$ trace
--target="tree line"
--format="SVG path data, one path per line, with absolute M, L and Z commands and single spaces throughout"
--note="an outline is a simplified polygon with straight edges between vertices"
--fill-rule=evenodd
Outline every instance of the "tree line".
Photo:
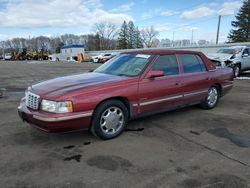
M 132 20 L 128 22 L 128 24 L 125 20 L 120 28 L 113 24 L 108 22 L 99 23 L 94 25 L 95 34 L 82 35 L 66 34 L 59 36 L 49 37 L 45 36 L 41 36 L 29 38 L 14 38 L 9 40 L 1 41 L 0 44 L 0 55 L 4 48 L 4 52 L 11 52 L 25 49 L 29 51 L 41 51 L 39 50 L 47 51 L 50 53 L 60 53 L 61 47 L 65 45 L 78 44 L 84 44 L 87 51 L 109 50 L 124 49 L 133 49 L 146 47 L 149 48 L 158 46 L 159 42 L 157 38 L 159 34 L 154 28 L 153 26 L 139 30 L 134 24 Z

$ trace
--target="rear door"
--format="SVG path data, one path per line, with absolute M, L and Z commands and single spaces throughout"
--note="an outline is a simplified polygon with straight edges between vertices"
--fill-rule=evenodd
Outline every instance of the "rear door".
M 207 71 L 204 63 L 199 55 L 191 54 L 178 54 L 178 59 L 181 65 L 182 69 L 182 74 L 181 81 L 183 92 L 183 96 L 184 96 L 183 100 L 185 105 L 190 104 L 197 103 L 203 100 L 207 95 L 207 94 L 209 87 L 210 79 L 208 71 Z
M 153 65 L 152 64 L 151 70 L 161 70 L 165 72 L 165 76 L 156 78 L 143 78 L 139 83 L 139 97 L 140 113 L 147 113 L 159 111 L 173 108 L 181 104 L 182 100 L 182 92 L 180 82 L 180 71 L 177 59 L 175 54 L 170 55 L 163 55 L 159 56 Z

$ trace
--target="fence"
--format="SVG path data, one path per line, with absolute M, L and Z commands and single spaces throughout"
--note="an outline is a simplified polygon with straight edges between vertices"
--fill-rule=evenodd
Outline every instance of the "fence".
M 195 46 L 177 47 L 172 47 L 154 48 L 150 48 L 153 49 L 173 49 L 184 50 L 201 51 L 205 53 L 215 53 L 218 49 L 226 47 L 235 46 L 250 46 L 250 42 L 246 42 L 244 43 L 233 43 L 223 44 L 215 45 L 199 46 Z M 114 50 L 96 51 L 86 51 L 86 53 L 92 55 L 96 55 L 102 53 L 110 53 L 125 52 L 133 50 L 134 49 L 125 49 L 121 50 Z M 143 49 L 138 49 L 141 50 Z

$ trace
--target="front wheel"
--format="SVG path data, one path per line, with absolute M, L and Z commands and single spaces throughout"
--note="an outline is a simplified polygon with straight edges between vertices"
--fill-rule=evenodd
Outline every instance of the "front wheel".
M 217 104 L 219 100 L 219 96 L 220 98 L 218 87 L 214 86 L 212 86 L 208 91 L 207 97 L 204 100 L 201 104 L 202 107 L 206 109 L 210 109 L 214 108 Z
M 99 105 L 95 111 L 94 114 L 92 121 L 91 130 L 92 134 L 101 138 L 105 140 L 114 138 L 120 135 L 123 131 L 128 121 L 128 111 L 126 107 L 121 101 L 117 100 L 108 100 Z
M 235 64 L 234 71 L 234 76 L 237 77 L 240 75 L 241 69 L 240 65 L 238 63 L 236 66 Z

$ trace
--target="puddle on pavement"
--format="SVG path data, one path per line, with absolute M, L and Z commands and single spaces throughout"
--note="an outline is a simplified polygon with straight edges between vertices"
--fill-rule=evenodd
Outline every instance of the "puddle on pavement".
M 192 134 L 196 135 L 200 135 L 200 133 L 199 132 L 190 130 L 189 132 Z
M 84 142 L 83 145 L 90 145 L 92 143 L 90 142 Z
M 69 161 L 74 160 L 78 162 L 82 161 L 81 160 L 82 155 L 78 154 L 80 155 L 75 155 L 68 157 L 64 158 L 64 161 Z
M 135 131 L 139 132 L 144 130 L 144 128 L 140 128 L 134 129 L 127 128 L 127 129 L 124 130 L 127 131 Z
M 71 145 L 63 147 L 65 149 L 71 149 L 75 147 L 74 145 Z
M 208 133 L 215 135 L 215 136 L 229 139 L 230 141 L 238 146 L 242 147 L 246 147 L 250 148 L 250 138 L 247 138 L 249 137 L 234 134 L 228 131 L 228 129 L 224 128 L 216 128 L 218 129 L 214 129 L 208 130 Z

